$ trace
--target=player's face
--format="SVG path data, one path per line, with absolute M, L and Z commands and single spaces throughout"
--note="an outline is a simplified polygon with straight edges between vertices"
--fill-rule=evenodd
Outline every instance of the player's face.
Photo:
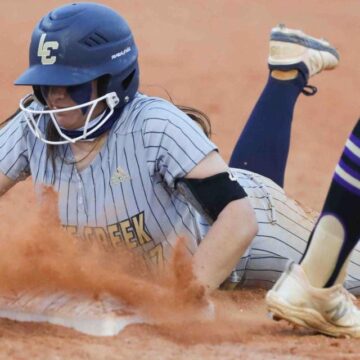
M 79 105 L 95 99 L 98 97 L 97 88 L 97 81 L 93 81 L 79 86 L 66 87 L 60 86 L 53 86 L 41 87 L 42 94 L 50 110 L 56 110 Z M 77 109 L 69 111 L 59 112 L 55 114 L 56 119 L 60 127 L 69 130 L 74 130 L 84 126 L 87 116 L 87 111 L 89 111 L 90 107 L 87 108 Z M 103 112 L 106 106 L 103 102 L 99 102 L 92 114 L 91 119 L 95 118 L 102 112 Z

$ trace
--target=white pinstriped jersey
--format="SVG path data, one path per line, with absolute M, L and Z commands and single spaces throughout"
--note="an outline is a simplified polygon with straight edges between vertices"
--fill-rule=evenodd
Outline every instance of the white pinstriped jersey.
M 0 132 L 0 171 L 15 180 L 23 172 L 31 173 L 35 184 L 51 184 L 55 178 L 54 187 L 59 193 L 59 208 L 61 221 L 71 232 L 89 240 L 96 238 L 108 248 L 115 247 L 124 242 L 130 248 L 139 248 L 155 261 L 160 262 L 169 255 L 172 247 L 178 237 L 183 236 L 190 239 L 189 251 L 193 253 L 197 242 L 200 238 L 199 215 L 194 210 L 174 188 L 175 179 L 183 177 L 210 152 L 217 148 L 203 133 L 199 126 L 173 105 L 161 99 L 148 97 L 138 94 L 134 100 L 126 106 L 120 118 L 111 130 L 103 147 L 88 167 L 79 172 L 76 168 L 70 145 L 60 145 L 59 150 L 61 156 L 56 159 L 55 173 L 47 154 L 46 144 L 34 137 L 27 127 L 21 114 Z
M 34 136 L 27 127 L 23 114 L 19 115 L 0 131 L 0 171 L 14 180 L 31 174 L 34 184 L 52 184 L 59 193 L 59 205 L 60 219 L 70 232 L 89 241 L 96 239 L 109 249 L 124 244 L 129 248 L 143 252 L 147 260 L 160 264 L 170 255 L 172 246 L 180 235 L 189 239 L 188 250 L 193 253 L 197 244 L 205 235 L 210 226 L 174 188 L 174 181 L 184 176 L 216 147 L 203 133 L 199 126 L 174 106 L 163 100 L 138 94 L 132 102 L 126 106 L 118 121 L 111 130 L 103 147 L 88 167 L 79 172 L 74 164 L 74 159 L 69 145 L 61 145 L 59 149 L 62 156 L 56 159 L 55 173 L 47 154 L 46 145 Z M 283 190 L 270 180 L 257 174 L 237 169 L 231 170 L 247 193 L 257 216 L 259 232 L 233 272 L 230 280 L 246 285 L 271 286 L 285 268 L 288 258 L 298 262 L 304 251 L 314 220 L 305 213 L 300 206 L 286 196 Z M 348 287 L 358 294 L 360 287 L 360 251 L 355 249 L 347 281 Z

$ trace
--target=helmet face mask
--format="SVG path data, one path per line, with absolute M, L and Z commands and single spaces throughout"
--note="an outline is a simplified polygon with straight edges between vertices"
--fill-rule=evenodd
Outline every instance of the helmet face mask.
M 60 145 L 70 143 L 74 143 L 81 140 L 85 140 L 101 128 L 113 114 L 115 108 L 119 102 L 118 95 L 114 92 L 100 97 L 86 103 L 66 108 L 52 110 L 44 109 L 35 109 L 26 106 L 32 98 L 34 101 L 34 95 L 30 94 L 21 99 L 19 104 L 20 108 L 24 113 L 25 119 L 29 128 L 35 136 L 45 143 L 51 145 Z M 86 118 L 80 135 L 73 137 L 68 136 L 59 125 L 56 119 L 56 114 L 68 112 L 86 108 Z M 46 122 L 51 121 L 62 140 L 54 141 L 48 140 L 43 130 L 42 121 Z M 101 115 L 101 118 L 93 125 L 91 121 L 97 105 L 104 101 L 105 101 L 109 109 L 106 113 Z
M 115 104 L 115 107 L 120 108 L 133 99 L 138 89 L 139 83 L 138 52 L 129 26 L 121 16 L 111 9 L 103 5 L 92 3 L 77 3 L 59 7 L 43 17 L 34 29 L 30 46 L 30 67 L 16 80 L 15 85 L 31 85 L 36 99 L 42 106 L 46 107 L 46 89 L 50 86 L 68 87 L 71 96 L 83 113 L 89 115 L 93 110 L 86 110 L 89 105 L 83 88 L 78 94 L 75 87 L 81 86 L 94 80 L 98 80 L 98 92 L 99 98 L 94 100 L 98 104 L 100 98 L 107 103 Z M 36 114 L 45 118 L 50 116 L 51 120 L 56 122 L 55 116 L 56 110 L 44 109 L 42 114 L 38 110 Z M 34 116 L 33 110 L 24 107 L 24 98 L 19 107 L 28 115 Z M 54 125 L 65 142 L 74 142 L 70 138 L 59 131 L 58 126 Z M 43 141 L 35 127 L 32 132 Z M 86 139 L 84 125 L 84 132 L 80 139 L 75 140 Z M 36 125 L 33 120 L 29 120 L 28 124 Z M 87 117 L 85 125 L 91 120 Z M 111 113 L 115 109 L 109 107 Z

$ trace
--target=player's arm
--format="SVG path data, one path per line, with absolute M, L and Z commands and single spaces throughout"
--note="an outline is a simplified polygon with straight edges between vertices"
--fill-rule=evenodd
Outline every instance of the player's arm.
M 194 197 L 205 207 L 209 206 L 213 209 L 209 212 L 214 221 L 212 226 L 206 236 L 201 242 L 193 258 L 194 273 L 200 283 L 206 287 L 209 291 L 216 289 L 229 275 L 240 258 L 245 251 L 256 234 L 258 230 L 255 214 L 245 193 L 239 184 L 235 181 L 228 180 L 220 175 L 215 177 L 215 181 L 208 189 L 210 198 L 212 191 L 216 191 L 217 186 L 223 194 L 224 201 L 222 210 L 217 209 L 215 204 L 209 204 L 205 193 L 200 193 L 194 186 L 192 190 Z M 228 166 L 217 152 L 213 151 L 206 157 L 186 175 L 185 180 L 198 179 L 208 179 L 217 174 L 226 173 L 228 170 Z M 190 181 L 188 186 L 192 187 Z
M 151 106 L 146 112 L 143 130 L 144 146 L 150 172 L 159 175 L 170 189 L 175 189 L 181 192 L 180 186 L 184 184 L 183 191 L 190 190 L 184 197 L 200 211 L 206 208 L 210 210 L 207 215 L 213 225 L 194 255 L 194 271 L 200 282 L 207 288 L 211 290 L 216 288 L 226 279 L 257 232 L 257 225 L 255 216 L 243 190 L 236 181 L 229 181 L 228 166 L 216 151 L 217 147 L 205 135 L 202 129 L 190 118 L 174 106 L 160 100 L 155 105 L 152 101 Z M 205 179 L 210 187 L 192 180 Z M 210 199 L 210 195 L 221 192 L 221 196 Z M 217 174 L 221 174 L 212 178 L 208 178 Z M 208 196 L 211 203 L 207 203 Z
M 0 172 L 0 197 L 16 184 L 16 181 L 12 179 Z
M 26 120 L 22 117 L 22 113 L 18 110 L 9 118 L 0 124 L 0 159 L 1 157 L 0 165 L 0 197 L 18 182 L 24 179 L 30 175 L 30 171 L 27 148 L 27 144 L 25 132 L 29 130 L 26 125 Z

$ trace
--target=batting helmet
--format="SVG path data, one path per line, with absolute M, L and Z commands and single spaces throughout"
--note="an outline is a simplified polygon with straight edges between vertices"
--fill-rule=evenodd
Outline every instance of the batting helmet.
M 82 84 L 101 77 L 101 95 L 115 91 L 120 101 L 117 106 L 121 106 L 133 98 L 138 89 L 139 82 L 138 53 L 130 28 L 124 19 L 113 10 L 103 5 L 92 3 L 76 3 L 60 7 L 52 11 L 41 19 L 34 29 L 30 46 L 29 67 L 16 81 L 15 85 L 32 85 L 36 96 L 40 102 L 45 103 L 44 99 L 39 89 L 39 85 L 58 86 L 69 86 Z

